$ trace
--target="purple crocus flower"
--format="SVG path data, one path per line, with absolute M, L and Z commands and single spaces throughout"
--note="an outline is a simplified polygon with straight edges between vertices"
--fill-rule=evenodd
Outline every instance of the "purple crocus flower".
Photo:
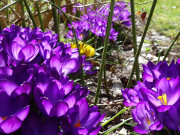
M 132 110 L 132 114 L 133 118 L 137 124 L 134 128 L 134 131 L 140 134 L 146 134 L 150 132 L 151 131 L 158 130 L 158 131 L 162 129 L 163 127 L 163 126 L 162 122 L 158 119 L 157 114 L 157 113 L 153 107 L 149 104 L 147 103 L 149 102 L 142 101 L 138 103 L 135 109 Z
M 46 82 L 43 84 L 37 84 L 34 93 L 35 100 L 38 106 L 42 112 L 46 115 L 50 117 L 60 117 L 66 114 L 69 108 L 73 106 L 75 104 L 76 100 L 76 98 L 74 94 L 67 96 L 72 90 L 73 86 L 73 82 L 71 81 L 66 81 L 65 84 L 61 83 L 60 81 L 56 80 L 53 77 Z
M 127 89 L 127 88 L 120 90 L 122 91 L 123 99 L 124 99 L 123 104 L 126 106 L 136 106 L 140 101 L 145 100 L 141 92 L 142 87 L 143 88 L 146 88 L 145 84 L 139 81 L 138 80 L 136 87 L 135 85 L 134 89 L 131 88 Z
M 170 109 L 170 107 L 176 103 L 179 99 L 180 95 L 180 80 L 178 76 L 177 78 L 173 78 L 169 80 L 165 79 L 167 78 L 162 78 L 162 79 L 157 81 L 155 87 L 151 89 L 149 89 L 143 88 L 142 91 L 145 96 L 146 94 L 147 99 L 157 108 L 157 111 L 162 112 L 164 112 Z
M 27 83 L 26 85 L 25 83 L 19 87 L 12 83 L 13 82 L 4 81 L 0 81 L 0 109 L 0 133 L 4 133 L 8 134 L 13 132 L 17 130 L 21 127 L 23 121 L 24 121 L 28 114 L 30 109 L 28 97 L 27 97 L 30 91 L 30 88 Z
M 97 111 L 98 108 L 95 106 L 91 108 L 89 108 L 88 104 L 86 99 L 82 99 L 77 102 L 75 107 L 70 110 L 68 114 L 68 117 L 64 117 L 60 123 L 61 128 L 62 126 L 61 134 L 66 135 L 70 135 L 68 134 L 75 135 L 80 135 L 78 134 L 85 135 L 96 135 L 102 127 L 96 125 L 104 118 L 104 115 L 102 115 L 98 112 Z
M 156 65 L 155 66 L 152 62 L 148 62 L 148 64 L 147 65 L 143 65 L 143 67 L 144 71 L 142 75 L 143 75 L 143 80 L 148 88 L 150 88 L 154 87 L 155 83 L 155 80 L 158 79 L 158 80 L 164 77 L 168 79 L 166 80 L 170 80 L 171 78 L 175 78 L 180 75 L 179 68 L 177 62 L 175 65 L 174 60 L 173 60 L 169 66 L 168 65 L 166 61 L 160 62 Z
M 66 114 L 69 109 L 73 107 L 78 100 L 87 96 L 88 92 L 86 88 L 82 88 L 77 86 L 75 88 L 73 85 L 73 81 L 69 81 L 67 77 L 66 78 L 62 78 L 59 81 L 53 78 L 52 78 L 48 80 L 44 83 L 43 84 L 39 83 L 36 87 L 34 93 L 35 100 L 38 106 L 43 113 L 44 114 L 50 117 L 60 117 Z

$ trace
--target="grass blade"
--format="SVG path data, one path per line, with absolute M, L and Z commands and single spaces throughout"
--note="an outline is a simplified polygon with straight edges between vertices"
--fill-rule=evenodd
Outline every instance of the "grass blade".
M 175 38 L 172 42 L 165 55 L 163 59 L 163 62 L 165 60 L 171 49 L 180 35 L 180 30 L 179 32 Z
M 102 127 L 109 123 L 110 122 L 121 114 L 125 112 L 125 111 L 129 109 L 130 108 L 126 108 L 120 111 L 114 116 L 110 119 L 102 124 Z
M 127 121 L 132 120 L 132 118 L 128 118 L 130 119 L 125 120 L 122 122 L 109 129 L 102 134 L 105 135 L 106 135 L 111 132 L 118 128 L 127 122 Z

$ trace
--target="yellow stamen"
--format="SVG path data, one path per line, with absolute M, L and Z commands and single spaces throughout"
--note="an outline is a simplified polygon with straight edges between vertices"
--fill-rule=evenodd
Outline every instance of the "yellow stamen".
M 160 99 L 163 104 L 163 105 L 167 105 L 167 98 L 166 93 L 163 93 L 162 96 L 159 96 L 156 98 Z
M 74 127 L 81 127 L 80 120 L 78 120 L 78 121 L 75 125 L 74 123 Z
M 82 33 L 80 36 L 83 37 Z
M 168 77 L 167 80 L 168 80 L 172 79 Z
M 146 119 L 146 120 L 149 125 L 151 124 L 150 120 L 147 116 Z

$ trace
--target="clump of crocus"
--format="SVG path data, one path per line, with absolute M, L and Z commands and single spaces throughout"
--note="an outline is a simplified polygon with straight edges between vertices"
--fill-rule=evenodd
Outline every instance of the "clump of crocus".
M 80 50 L 81 55 L 86 55 L 86 57 L 93 57 L 95 54 L 95 50 L 92 46 L 87 44 L 80 41 L 78 43 Z M 71 46 L 72 50 L 73 48 L 77 48 L 77 45 L 72 43 L 71 42 Z
M 86 61 L 86 56 L 79 56 L 78 49 L 71 49 L 70 44 L 58 43 L 57 40 L 57 35 L 53 35 L 51 31 L 43 33 L 39 28 L 33 29 L 27 28 L 23 28 L 13 25 L 9 28 L 6 28 L 0 31 L 0 134 L 4 134 L 41 135 L 60 135 L 63 129 L 61 125 L 65 121 L 61 118 L 70 117 L 70 110 L 76 110 L 78 103 L 88 95 L 89 93 L 86 87 L 82 87 L 78 84 L 74 85 L 73 80 L 69 80 L 69 74 L 74 73 L 81 72 L 81 66 L 83 63 L 83 68 L 87 74 L 87 72 L 91 72 L 92 66 L 90 61 Z M 89 121 L 80 124 L 86 124 L 88 132 L 99 133 L 95 126 L 102 120 L 101 114 L 97 112 L 97 107 L 93 107 L 96 108 L 95 112 L 99 118 L 93 125 L 95 128 L 90 125 L 88 127 Z M 79 106 L 79 110 L 86 109 L 82 111 L 88 112 L 90 108 L 83 108 L 83 106 Z M 90 114 L 86 113 L 83 117 L 91 119 Z M 86 103 L 87 105 L 87 101 L 82 101 Z M 98 129 L 101 128 L 97 125 Z M 66 125 L 66 122 L 63 124 Z M 97 132 L 94 132 L 95 129 Z
M 110 4 L 105 4 L 107 5 L 103 5 L 95 10 L 89 11 L 88 10 L 88 14 L 82 14 L 84 15 L 80 16 L 80 20 L 74 21 L 73 20 L 72 24 L 74 28 L 78 39 L 80 40 L 84 40 L 88 39 L 91 35 L 95 35 L 95 36 L 100 38 L 103 39 L 105 38 L 107 23 L 107 19 L 109 14 Z M 124 2 L 116 2 L 115 5 L 115 9 L 113 18 L 113 22 L 111 27 L 109 39 L 111 40 L 109 41 L 116 41 L 119 33 L 115 26 L 115 22 L 121 24 L 121 27 L 130 27 L 131 25 L 131 21 L 130 17 L 131 13 L 129 12 L 128 7 L 129 5 Z M 66 37 L 69 38 L 74 38 L 71 24 L 68 24 L 69 31 L 67 32 Z
M 137 133 L 144 134 L 156 130 L 161 130 L 163 125 L 173 130 L 179 130 L 180 121 L 179 118 L 179 111 L 178 111 L 180 103 L 180 68 L 179 63 L 180 59 L 179 58 L 175 64 L 174 60 L 168 65 L 166 61 L 162 61 L 156 64 L 156 65 L 151 62 L 148 62 L 147 65 L 143 65 L 143 69 L 144 69 L 142 76 L 143 82 L 138 82 L 138 84 L 133 88 L 127 89 L 126 87 L 122 92 L 124 100 L 124 105 L 129 106 L 135 106 L 135 108 L 132 112 L 134 120 L 139 124 L 134 128 Z

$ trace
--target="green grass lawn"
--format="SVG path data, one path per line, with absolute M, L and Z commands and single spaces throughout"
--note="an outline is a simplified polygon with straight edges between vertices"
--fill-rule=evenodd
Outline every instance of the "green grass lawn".
M 153 19 L 151 23 L 151 27 L 149 28 L 153 28 L 160 32 L 162 34 L 171 37 L 175 37 L 180 30 L 180 0 L 158 0 L 157 3 L 153 17 Z M 152 3 L 152 2 L 142 5 L 136 4 L 135 7 L 136 12 L 142 9 L 143 7 L 149 14 Z M 142 3 L 149 1 L 151 0 L 135 0 L 136 3 Z

